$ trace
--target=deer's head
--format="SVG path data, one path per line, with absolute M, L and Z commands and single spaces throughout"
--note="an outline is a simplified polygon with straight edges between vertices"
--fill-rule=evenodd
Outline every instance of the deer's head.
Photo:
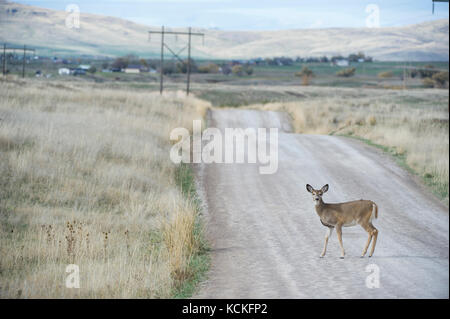
M 324 185 L 321 189 L 317 190 L 312 187 L 311 185 L 307 184 L 306 187 L 307 191 L 311 193 L 313 197 L 313 200 L 317 206 L 322 200 L 322 197 L 324 193 L 328 191 L 329 186 L 328 184 Z

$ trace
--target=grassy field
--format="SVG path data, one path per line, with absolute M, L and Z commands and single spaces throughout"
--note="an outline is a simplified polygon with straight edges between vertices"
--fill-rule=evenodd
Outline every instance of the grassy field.
M 315 86 L 338 87 L 364 87 L 387 88 L 399 88 L 405 86 L 409 88 L 419 88 L 424 87 L 422 79 L 418 77 L 414 78 L 408 78 L 404 83 L 403 76 L 405 69 L 422 68 L 430 64 L 437 70 L 449 70 L 449 62 L 382 62 L 376 61 L 364 63 L 351 63 L 350 67 L 355 67 L 356 71 L 353 77 L 343 78 L 336 75 L 338 71 L 347 68 L 330 65 L 332 63 L 295 63 L 291 66 L 253 65 L 253 74 L 244 76 L 217 74 L 208 74 L 192 73 L 192 82 L 202 85 L 219 84 L 243 86 L 266 85 L 301 85 L 301 78 L 294 76 L 305 66 L 314 71 L 314 76 L 309 82 Z M 44 76 L 49 76 L 54 79 L 65 81 L 89 81 L 103 83 L 125 82 L 134 83 L 140 83 L 144 86 L 156 87 L 159 81 L 159 73 L 126 74 L 121 72 L 101 72 L 103 63 L 107 62 L 110 66 L 113 60 L 92 60 L 72 59 L 70 64 L 54 63 L 50 60 L 32 60 L 26 67 L 26 77 L 34 77 L 36 71 L 40 70 Z M 94 74 L 88 73 L 81 76 L 58 76 L 58 68 L 76 68 L 81 64 L 87 64 L 95 67 L 98 71 Z M 186 74 L 177 73 L 165 76 L 166 83 L 171 84 L 184 83 L 186 79 Z M 22 69 L 21 61 L 17 60 L 7 65 L 10 73 L 16 75 L 21 75 Z M 207 65 L 210 61 L 196 61 L 197 65 Z M 379 74 L 390 72 L 389 77 L 380 77 Z M 228 61 L 211 61 L 217 64 L 225 63 Z
M 193 118 L 201 118 L 209 103 L 174 92 L 162 96 L 144 91 L 93 86 L 88 83 L 68 83 L 22 80 L 15 78 L 0 79 L 0 222 L 0 298 L 27 298 L 71 297 L 92 298 L 163 298 L 188 295 L 206 268 L 205 246 L 201 233 L 201 222 L 198 217 L 199 207 L 191 193 L 192 179 L 186 169 L 171 163 L 168 157 L 170 145 L 169 132 L 174 127 L 191 127 Z M 78 265 L 80 273 L 80 289 L 66 289 L 66 267 L 69 263 Z

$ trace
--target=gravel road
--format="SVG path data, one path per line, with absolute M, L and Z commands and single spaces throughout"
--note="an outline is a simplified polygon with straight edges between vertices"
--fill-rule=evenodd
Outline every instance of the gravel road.
M 293 134 L 290 129 L 289 120 L 283 113 L 248 110 L 211 110 L 208 114 L 208 126 L 220 128 L 279 127 L 279 170 L 273 175 L 260 175 L 257 164 L 196 164 L 195 169 L 199 192 L 205 205 L 206 232 L 212 247 L 212 266 L 206 281 L 202 283 L 196 297 L 201 298 L 449 298 L 449 209 L 420 186 L 413 177 L 380 151 L 353 139 L 333 136 Z M 359 226 L 343 228 L 343 240 L 346 251 L 346 259 L 341 259 L 336 233 L 331 234 L 326 257 L 319 258 L 326 231 L 315 211 L 311 195 L 304 189 L 307 182 L 317 189 L 328 182 L 330 189 L 324 196 L 324 202 L 338 202 L 369 198 L 379 205 L 379 218 L 373 223 L 380 231 L 374 257 L 359 258 L 368 234 Z M 375 268 L 379 270 L 379 288 L 367 288 L 366 278 L 376 278 Z

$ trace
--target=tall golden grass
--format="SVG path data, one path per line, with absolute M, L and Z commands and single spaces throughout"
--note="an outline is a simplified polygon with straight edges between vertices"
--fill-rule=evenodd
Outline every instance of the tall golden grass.
M 175 127 L 192 127 L 192 120 L 201 119 L 209 104 L 194 97 L 186 98 L 182 91 L 162 95 L 131 90 L 101 88 L 85 83 L 71 83 L 24 81 L 13 78 L 3 78 L 0 84 L 0 297 L 41 298 L 163 298 L 171 296 L 198 245 L 193 234 L 197 211 L 192 202 L 183 195 L 175 180 L 177 166 L 169 160 L 169 131 Z M 68 275 L 65 271 L 68 264 L 78 264 L 80 272 L 80 288 L 66 288 L 65 282 Z

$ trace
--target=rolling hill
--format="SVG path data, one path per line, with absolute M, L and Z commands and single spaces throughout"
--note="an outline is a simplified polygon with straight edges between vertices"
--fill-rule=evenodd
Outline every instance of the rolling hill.
M 362 51 L 378 60 L 393 61 L 449 61 L 449 19 L 444 19 L 410 26 L 379 28 L 349 28 L 303 29 L 271 31 L 227 31 L 204 29 L 194 30 L 205 33 L 205 42 L 195 38 L 192 53 L 196 58 L 215 58 L 219 59 L 285 56 L 313 56 L 346 54 Z M 7 43 L 21 46 L 25 44 L 37 48 L 40 55 L 71 55 L 114 56 L 133 53 L 143 57 L 158 56 L 160 49 L 160 38 L 156 35 L 149 41 L 147 30 L 161 28 L 143 25 L 118 18 L 82 13 L 80 19 L 80 28 L 68 28 L 64 22 L 68 13 L 8 2 L 0 1 L 0 43 Z M 185 45 L 185 39 L 171 37 L 167 39 L 176 51 L 181 50 Z

